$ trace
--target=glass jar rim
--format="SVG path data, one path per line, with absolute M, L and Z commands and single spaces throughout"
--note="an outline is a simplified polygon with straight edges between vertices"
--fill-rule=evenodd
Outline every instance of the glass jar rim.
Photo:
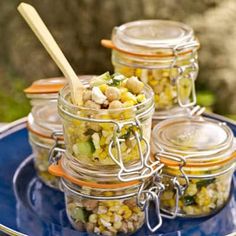
M 191 53 L 195 49 L 199 49 L 199 42 L 194 35 L 193 29 L 189 26 L 183 23 L 174 21 L 164 20 L 146 20 L 134 21 L 123 24 L 113 29 L 112 38 L 112 42 L 109 43 L 104 41 L 102 43 L 104 46 L 111 47 L 112 44 L 113 49 L 120 51 L 124 53 L 132 53 L 137 56 L 139 55 L 146 56 L 174 56 L 177 54 L 187 53 Z
M 44 100 L 45 102 L 48 100 L 56 100 L 58 97 L 58 93 L 68 82 L 66 78 L 64 77 L 51 77 L 53 78 L 40 79 L 33 82 L 30 86 L 23 90 L 28 98 L 32 100 L 36 100 L 36 99 L 40 100 Z M 83 82 L 81 83 L 86 84 L 89 79 L 96 75 L 78 75 L 78 78 Z
M 204 118 L 183 117 L 162 121 L 154 127 L 152 133 L 153 138 L 152 143 L 152 147 L 154 155 L 160 155 L 165 162 L 172 166 L 181 165 L 195 167 L 212 166 L 226 163 L 235 158 L 235 154 L 233 151 L 233 143 L 234 137 L 230 128 L 225 124 L 209 118 Z M 203 138 L 207 139 L 202 142 L 203 134 L 209 135 Z M 205 130 L 208 125 L 212 125 L 212 127 L 209 126 L 209 130 Z M 207 144 L 207 140 L 211 140 L 211 144 Z M 182 146 L 185 141 L 185 147 Z
M 93 182 L 91 181 L 85 181 L 75 177 L 71 175 L 66 172 L 65 171 L 62 166 L 61 160 L 56 164 L 51 164 L 49 167 L 49 171 L 51 174 L 65 179 L 71 183 L 83 187 L 88 187 L 100 189 L 112 189 L 110 188 L 117 189 L 121 189 L 125 188 L 138 186 L 142 184 L 142 182 L 140 181 L 134 181 L 113 183 L 105 183 L 105 184 Z
M 135 109 L 139 107 L 142 107 L 149 104 L 152 102 L 154 94 L 152 90 L 149 86 L 145 84 L 144 89 L 144 90 L 146 93 L 146 95 L 148 95 L 145 101 L 141 103 L 137 104 L 133 106 L 120 108 L 108 109 L 97 109 L 80 106 L 73 104 L 66 99 L 66 97 L 70 96 L 70 90 L 69 85 L 67 85 L 59 91 L 59 108 L 61 104 L 67 108 L 75 111 L 76 110 L 88 111 L 99 112 L 107 112 L 111 113 L 115 112 L 128 111 L 131 109 Z
M 53 139 L 54 132 L 55 133 L 62 133 L 62 125 L 60 121 L 60 118 L 57 112 L 57 110 L 56 101 L 48 103 L 46 105 L 42 105 L 34 107 L 33 108 L 31 112 L 28 116 L 28 119 L 27 126 L 30 131 L 35 134 L 42 137 L 47 138 Z

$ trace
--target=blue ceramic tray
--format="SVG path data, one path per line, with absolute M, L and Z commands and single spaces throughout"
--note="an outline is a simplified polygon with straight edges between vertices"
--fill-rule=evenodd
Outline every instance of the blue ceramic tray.
M 51 189 L 46 186 L 36 177 L 33 165 L 31 150 L 28 141 L 26 126 L 26 118 L 13 123 L 0 132 L 0 225 L 0 229 L 4 226 L 15 231 L 15 235 L 44 236 L 86 236 L 87 234 L 74 231 L 70 225 L 66 216 L 63 195 L 63 193 Z M 164 220 L 162 227 L 153 235 L 160 236 L 221 236 L 236 232 L 236 190 L 232 190 L 230 200 L 224 208 L 216 214 L 210 217 L 198 219 L 184 219 L 178 218 L 174 220 Z M 236 137 L 236 123 L 221 116 L 211 115 L 214 118 L 226 122 L 232 129 Z M 145 226 L 134 235 L 137 236 L 152 235 Z M 236 184 L 236 174 L 231 187 Z

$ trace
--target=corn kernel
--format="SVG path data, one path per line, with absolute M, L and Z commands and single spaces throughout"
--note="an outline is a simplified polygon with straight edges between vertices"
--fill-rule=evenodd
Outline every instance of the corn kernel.
M 103 135 L 100 139 L 100 146 L 101 146 L 105 145 L 106 141 L 106 139 Z
M 124 112 L 123 112 L 122 116 L 123 114 L 123 119 L 129 119 L 133 117 L 134 117 L 134 113 L 130 110 Z
M 137 101 L 140 103 L 144 101 L 146 97 L 145 96 L 144 94 L 139 94 L 137 97 Z
M 110 217 L 111 217 L 111 221 L 112 223 L 112 219 L 113 213 L 112 212 L 108 211 L 107 215 Z
M 100 153 L 99 158 L 103 160 L 107 158 L 108 154 L 104 151 Z
M 101 214 L 100 213 L 99 218 L 104 220 L 108 222 L 112 221 L 111 220 L 110 216 L 109 216 L 106 214 Z
M 106 90 L 107 90 L 108 86 L 107 84 L 103 84 L 99 86 L 99 88 L 104 94 Z
M 154 87 L 155 86 L 159 83 L 158 82 L 157 80 L 150 80 L 149 82 L 150 86 Z
M 168 199 L 169 205 L 169 206 L 173 208 L 174 206 L 175 208 L 175 200 L 174 199 L 170 199 L 169 201 Z
M 120 207 L 118 206 L 111 206 L 109 209 L 109 211 L 113 212 L 117 212 L 118 211 Z
M 137 103 L 136 96 L 135 97 L 132 93 L 128 92 L 124 92 L 126 93 L 121 93 L 121 95 L 120 99 L 123 103 L 127 101 L 132 101 L 136 104 Z
M 101 123 L 100 126 L 105 130 L 112 130 L 113 126 L 111 124 L 107 123 Z M 108 119 L 111 117 L 107 118 Z
M 181 208 L 184 206 L 182 201 L 180 199 L 178 202 L 178 206 Z
M 125 205 L 123 205 L 123 207 L 122 205 L 118 211 L 118 215 L 119 213 L 120 215 L 124 213 L 125 211 L 129 210 L 129 207 Z
M 99 229 L 101 233 L 105 231 L 105 228 L 102 224 L 101 226 L 100 224 Z
M 123 106 L 126 107 L 131 107 L 135 105 L 135 102 L 130 100 L 131 101 L 127 101 L 123 103 Z
M 97 223 L 97 215 L 95 214 L 91 214 L 89 217 L 89 222 L 93 223 Z
M 124 219 L 129 219 L 131 217 L 132 213 L 133 212 L 129 209 L 130 210 L 125 210 L 124 216 L 123 214 Z
M 114 227 L 114 228 L 118 230 L 119 229 L 120 229 L 122 225 L 121 221 L 116 221 L 116 223 L 115 221 L 113 225 Z

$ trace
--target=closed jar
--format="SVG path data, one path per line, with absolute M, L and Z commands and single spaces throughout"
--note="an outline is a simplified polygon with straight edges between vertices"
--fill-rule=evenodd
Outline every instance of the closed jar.
M 51 165 L 49 168 L 50 173 L 54 174 L 61 177 L 61 187 L 63 192 L 64 192 L 67 216 L 70 222 L 75 229 L 79 231 L 84 231 L 92 235 L 130 235 L 140 229 L 144 223 L 145 219 L 144 214 L 145 216 L 144 210 L 137 204 L 137 195 L 142 183 L 138 181 L 120 182 L 116 173 L 112 172 L 112 170 L 108 171 L 106 169 L 100 170 L 100 175 L 96 175 L 92 170 L 87 170 L 71 165 L 71 160 L 65 155 L 64 155 L 57 165 Z M 150 186 L 152 177 L 145 180 L 145 187 Z
M 38 177 L 47 185 L 54 188 L 58 188 L 59 183 L 58 178 L 48 173 L 49 159 L 49 154 L 52 147 L 57 143 L 63 147 L 62 125 L 57 110 L 57 105 L 58 91 L 66 84 L 66 80 L 62 78 L 51 78 L 47 79 L 43 79 L 36 81 L 29 87 L 24 91 L 29 99 L 32 106 L 31 112 L 28 116 L 28 124 L 27 126 L 29 134 L 29 141 L 32 147 L 33 152 L 34 156 L 34 164 Z
M 34 107 L 28 117 L 28 123 L 29 141 L 31 145 L 33 151 L 34 157 L 34 165 L 38 176 L 44 183 L 50 187 L 57 188 L 59 187 L 59 182 L 58 178 L 52 175 L 48 172 L 49 162 L 49 156 L 51 148 L 56 144 L 61 147 L 64 147 L 64 142 L 62 134 L 62 128 L 57 111 L 57 106 L 56 102 L 52 102 L 45 105 Z
M 233 142 L 233 133 L 227 125 L 211 119 L 200 117 L 194 117 L 192 118 L 186 118 L 172 119 L 162 122 L 154 128 L 153 132 L 152 151 L 153 156 L 161 161 L 164 165 L 161 181 L 165 185 L 165 189 L 160 198 L 162 211 L 170 215 L 176 215 L 184 217 L 201 217 L 213 214 L 222 209 L 227 202 L 230 196 L 232 178 L 235 168 L 235 150 Z
M 154 93 L 155 110 L 154 119 L 165 119 L 173 117 L 173 113 L 176 117 L 186 115 L 187 109 L 196 103 L 195 86 L 195 82 L 198 72 L 197 50 L 199 47 L 199 43 L 195 36 L 191 27 L 179 22 L 160 20 L 140 20 L 126 23 L 113 29 L 111 41 L 103 40 L 102 44 L 106 47 L 112 48 L 112 62 L 115 71 L 123 74 L 127 76 L 136 76 L 151 87 Z

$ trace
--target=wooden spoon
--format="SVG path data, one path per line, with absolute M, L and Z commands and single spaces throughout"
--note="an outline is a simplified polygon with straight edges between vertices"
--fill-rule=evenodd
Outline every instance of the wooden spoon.
M 35 34 L 41 42 L 52 58 L 64 75 L 69 81 L 70 88 L 71 92 L 72 102 L 76 105 L 82 105 L 82 95 L 84 87 L 64 55 L 56 42 L 44 23 L 35 9 L 35 8 L 28 4 L 24 3 L 20 3 L 17 9 L 23 17 L 30 27 Z

